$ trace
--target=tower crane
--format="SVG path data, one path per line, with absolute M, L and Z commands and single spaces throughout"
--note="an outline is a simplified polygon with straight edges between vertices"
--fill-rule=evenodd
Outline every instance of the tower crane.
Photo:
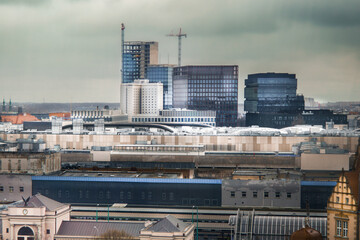
M 166 35 L 166 36 L 177 37 L 178 37 L 178 66 L 181 66 L 181 38 L 183 37 L 187 37 L 187 34 L 186 33 L 182 33 L 182 31 L 180 27 L 179 33 L 175 34 L 171 33 Z

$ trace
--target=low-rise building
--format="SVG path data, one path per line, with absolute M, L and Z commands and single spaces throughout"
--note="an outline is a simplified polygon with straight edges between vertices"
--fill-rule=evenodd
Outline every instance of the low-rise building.
M 195 228 L 194 224 L 184 222 L 178 219 L 171 215 L 169 215 L 154 224 L 149 225 L 140 231 L 140 237 L 139 235 L 140 240 L 169 240 L 173 239 L 180 240 L 194 240 L 194 232 Z
M 60 153 L 38 152 L 32 153 L 34 152 L 0 152 L 0 173 L 17 173 L 40 174 L 38 175 L 46 174 L 57 171 L 61 170 L 61 162 Z
M 32 193 L 32 184 L 31 175 L 19 174 L 0 174 L 0 203 L 3 203 L 14 202 L 18 200 L 23 196 L 30 196 Z
M 222 205 L 225 206 L 254 207 L 259 207 L 282 208 L 286 207 L 291 208 L 300 208 L 301 197 L 300 182 L 299 180 L 290 180 L 281 179 L 277 180 L 222 180 Z
M 0 213 L 1 221 L 1 231 L 2 239 L 11 239 L 32 240 L 37 239 L 41 240 L 50 239 L 54 239 L 54 235 L 59 229 L 63 221 L 70 220 L 70 212 L 71 210 L 70 205 L 61 203 L 48 198 L 40 194 L 35 195 L 30 197 L 21 202 L 5 207 Z
M 198 110 L 178 109 L 171 109 L 169 110 L 164 110 L 160 111 L 158 115 L 145 115 L 143 114 L 135 115 L 131 118 L 131 122 L 140 123 L 138 122 L 147 123 L 159 123 L 168 124 L 183 125 L 202 124 L 212 126 L 216 126 L 216 111 L 206 110 L 202 111 Z

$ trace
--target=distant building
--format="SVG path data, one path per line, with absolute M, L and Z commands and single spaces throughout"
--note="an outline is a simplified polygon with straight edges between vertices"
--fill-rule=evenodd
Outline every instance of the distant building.
M 245 98 L 244 109 L 246 112 L 246 126 L 257 125 L 261 127 L 279 128 L 283 128 L 295 125 L 321 125 L 325 127 L 326 123 L 332 121 L 336 124 L 347 124 L 346 115 L 336 114 L 329 110 L 305 110 L 304 96 L 296 94 L 297 86 L 296 74 L 280 73 L 259 73 L 257 74 L 250 74 L 245 81 Z
M 216 112 L 210 110 L 206 111 L 202 111 L 182 109 L 171 109 L 169 110 L 163 110 L 159 111 L 159 115 L 134 115 L 131 119 L 132 122 L 139 123 L 141 122 L 146 123 L 160 123 L 169 124 L 173 123 L 175 125 L 183 125 L 202 124 L 212 126 L 216 126 Z
M 41 153 L 19 152 L 0 152 L 0 173 L 18 173 L 41 174 L 46 174 L 54 172 L 61 170 L 61 162 L 60 153 Z
M 215 65 L 213 66 L 189 66 L 175 67 L 173 75 L 173 106 L 176 108 L 185 108 L 195 110 L 212 110 L 216 111 L 216 126 L 236 126 L 238 111 L 238 66 L 234 65 L 227 66 L 221 65 Z
M 147 68 L 149 64 L 158 64 L 158 43 L 156 42 L 131 41 L 126 41 L 124 46 L 123 63 L 124 67 L 123 72 L 124 80 L 123 78 L 123 83 L 131 83 L 137 79 L 142 79 L 146 78 Z
M 132 83 L 125 83 L 121 85 L 121 100 L 120 105 L 122 113 L 128 115 L 130 120 L 133 115 L 142 114 L 149 114 L 158 115 L 159 111 L 163 109 L 163 83 L 149 83 L 150 80 L 144 79 L 142 80 L 136 80 Z
M 147 73 L 146 78 L 150 80 L 149 81 L 150 83 L 154 83 L 161 82 L 163 85 L 163 105 L 164 109 L 167 109 L 172 108 L 173 86 L 173 69 L 175 65 L 161 64 L 157 64 L 159 65 L 149 65 L 147 69 Z
M 24 121 L 40 121 L 36 117 L 30 114 L 26 113 L 21 113 L 23 114 L 13 115 L 1 115 L 0 117 L 2 122 L 11 122 L 13 124 L 23 124 Z

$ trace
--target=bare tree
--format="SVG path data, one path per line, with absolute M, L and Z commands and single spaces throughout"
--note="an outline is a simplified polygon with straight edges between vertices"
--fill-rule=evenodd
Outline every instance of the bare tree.
M 110 230 L 100 235 L 98 239 L 107 240 L 127 240 L 134 239 L 134 237 L 122 230 L 123 231 L 114 230 Z

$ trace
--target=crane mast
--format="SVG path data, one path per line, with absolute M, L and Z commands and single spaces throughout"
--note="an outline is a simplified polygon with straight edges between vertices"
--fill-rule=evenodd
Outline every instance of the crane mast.
M 186 33 L 182 33 L 182 31 L 180 27 L 179 33 L 175 34 L 171 33 L 166 35 L 166 36 L 177 37 L 178 37 L 178 66 L 181 66 L 181 41 L 182 37 L 187 37 L 187 34 Z

